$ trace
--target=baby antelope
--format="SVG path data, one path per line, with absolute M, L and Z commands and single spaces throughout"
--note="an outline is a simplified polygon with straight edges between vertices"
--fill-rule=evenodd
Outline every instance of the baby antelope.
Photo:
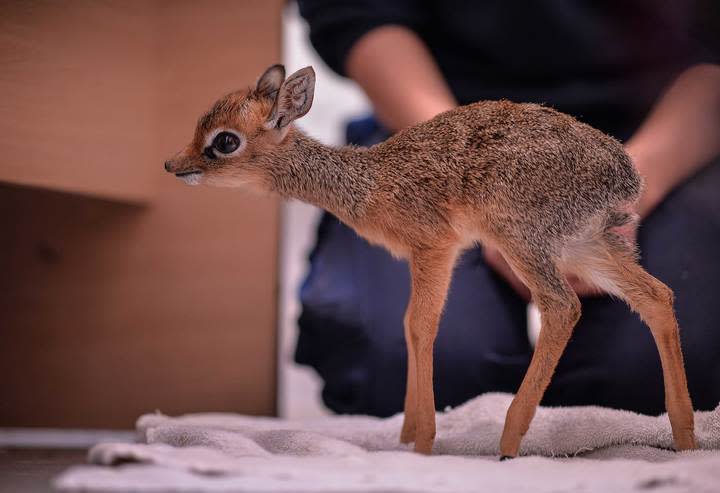
M 331 212 L 365 238 L 408 260 L 413 285 L 404 321 L 408 368 L 401 442 L 414 442 L 415 451 L 430 454 L 435 436 L 435 408 L 433 390 L 433 346 L 455 263 L 462 251 L 478 242 L 497 248 L 529 290 L 541 313 L 542 328 L 529 368 L 508 410 L 500 444 L 501 457 L 515 457 L 579 317 L 581 304 L 566 278 L 568 272 L 625 301 L 650 327 L 662 362 L 667 409 L 677 450 L 695 448 L 693 410 L 687 386 L 672 291 L 638 265 L 635 245 L 617 230 L 637 220 L 631 209 L 641 192 L 642 181 L 620 143 L 599 131 L 551 108 L 533 104 L 485 101 L 459 107 L 399 133 L 372 148 L 327 147 L 295 129 L 291 123 L 311 110 L 316 75 L 310 66 L 286 78 L 283 65 L 273 65 L 259 79 L 255 87 L 234 92 L 219 100 L 199 121 L 192 143 L 164 167 L 186 183 L 225 186 L 249 185 L 305 201 Z

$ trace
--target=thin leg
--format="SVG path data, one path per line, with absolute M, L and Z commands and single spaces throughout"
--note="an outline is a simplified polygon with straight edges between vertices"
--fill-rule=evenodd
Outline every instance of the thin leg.
M 595 265 L 594 271 L 603 273 L 590 277 L 603 277 L 601 283 L 610 288 L 613 293 L 623 298 L 650 328 L 658 350 L 661 361 L 664 381 L 666 406 L 671 424 L 675 445 L 678 450 L 692 449 L 696 447 L 694 433 L 694 420 L 692 403 L 689 395 L 679 335 L 679 329 L 673 306 L 673 293 L 671 289 L 648 273 L 637 262 L 632 251 L 622 241 L 611 233 L 606 233 L 606 250 L 609 255 L 599 265 Z
M 517 456 L 522 438 L 527 431 L 562 354 L 570 338 L 573 329 L 580 315 L 580 302 L 550 257 L 546 257 L 535 262 L 528 263 L 526 259 L 506 257 L 513 269 L 530 289 L 541 313 L 541 330 L 530 365 L 521 385 L 508 410 L 500 445 L 501 457 L 506 458 Z
M 408 378 L 408 387 L 415 385 L 415 393 L 409 388 L 406 394 L 406 406 L 411 405 L 414 396 L 415 404 L 415 451 L 426 454 L 431 453 L 435 435 L 435 409 L 433 389 L 433 345 L 437 332 L 438 324 L 445 301 L 457 253 L 452 249 L 415 252 L 410 261 L 410 266 L 412 281 L 412 291 L 406 315 L 409 338 L 408 349 L 414 353 L 415 379 Z M 406 419 L 407 428 L 411 429 L 412 422 Z
M 413 346 L 409 323 L 407 314 L 404 320 L 404 330 L 407 349 L 407 359 L 408 363 L 407 372 L 406 391 L 404 405 L 404 419 L 400 439 L 401 443 L 410 443 L 415 440 L 417 403 L 416 394 L 417 390 L 416 371 L 415 350 Z

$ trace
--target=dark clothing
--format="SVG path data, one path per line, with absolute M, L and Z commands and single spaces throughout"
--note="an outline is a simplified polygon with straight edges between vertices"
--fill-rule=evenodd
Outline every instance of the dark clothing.
M 299 0 L 300 10 L 310 25 L 310 39 L 320 55 L 337 73 L 344 74 L 348 52 L 360 37 L 374 28 L 390 24 L 406 26 L 418 34 L 429 48 L 458 102 L 464 104 L 484 99 L 544 103 L 570 114 L 622 140 L 626 139 L 639 124 L 662 89 L 680 70 L 701 61 L 718 61 L 716 17 L 719 9 L 717 0 L 672 0 L 661 2 L 653 0 L 619 0 L 602 2 L 587 0 L 546 0 L 541 2 L 504 0 Z M 403 74 L 398 74 L 398 83 L 403 84 Z
M 680 70 L 699 61 L 711 61 L 717 53 L 699 42 L 717 8 L 704 16 L 705 30 L 692 30 L 695 3 L 688 1 L 663 2 L 664 11 L 656 2 L 636 0 L 617 2 L 566 1 L 526 2 L 504 1 L 465 1 L 300 0 L 301 13 L 310 21 L 312 43 L 332 68 L 342 73 L 345 58 L 354 41 L 372 28 L 386 24 L 403 24 L 418 32 L 430 48 L 458 101 L 464 103 L 478 100 L 507 98 L 519 102 L 545 102 L 624 140 L 639 126 L 664 85 Z M 296 360 L 314 367 L 325 381 L 323 400 L 333 411 L 387 416 L 402 410 L 407 361 L 402 322 L 409 294 L 408 264 L 394 259 L 384 250 L 370 245 L 327 213 L 321 222 L 308 276 L 301 290 L 302 311 Z M 696 409 L 713 409 L 720 400 L 720 303 L 715 302 L 720 290 L 720 161 L 679 187 L 644 221 L 638 234 L 643 266 L 674 290 L 691 395 Z M 467 251 L 456 267 L 434 351 L 436 407 L 455 406 L 481 393 L 491 391 L 516 392 L 532 355 L 526 332 L 526 304 L 484 262 L 480 248 Z M 605 297 L 583 299 L 583 314 L 542 403 L 552 405 L 595 404 L 655 414 L 665 411 L 660 360 L 649 330 L 624 303 Z M 371 146 L 388 135 L 372 118 L 353 123 L 347 131 L 352 143 Z

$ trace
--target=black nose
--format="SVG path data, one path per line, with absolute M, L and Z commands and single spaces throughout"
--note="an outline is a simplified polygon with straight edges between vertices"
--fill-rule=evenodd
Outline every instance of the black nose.
M 171 168 L 172 164 L 171 161 L 166 161 L 164 165 L 165 170 L 168 172 L 172 171 L 171 170 Z

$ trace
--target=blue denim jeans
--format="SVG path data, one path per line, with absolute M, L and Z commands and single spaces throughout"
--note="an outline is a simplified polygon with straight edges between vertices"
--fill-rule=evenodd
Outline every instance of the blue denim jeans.
M 314 367 L 324 380 L 323 401 L 334 412 L 389 416 L 402 410 L 405 389 L 407 356 L 403 332 L 403 317 L 409 294 L 409 274 L 406 262 L 393 259 L 385 250 L 372 246 L 328 213 L 320 222 L 309 273 L 301 289 L 302 310 L 296 361 Z M 644 268 L 674 289 L 690 392 L 696 409 L 713 409 L 720 400 L 720 160 L 679 186 L 641 225 L 638 238 Z M 480 247 L 465 252 L 456 268 L 434 348 L 434 384 L 437 409 L 458 405 L 481 393 L 493 391 L 516 392 L 533 355 L 526 331 L 526 303 L 484 263 Z M 604 296 L 582 299 L 582 315 L 542 402 L 546 405 L 599 405 L 651 414 L 664 413 L 664 392 L 660 360 L 650 331 L 623 302 Z M 371 144 L 385 138 L 381 130 L 360 127 L 360 134 L 372 136 L 360 143 Z M 372 120 L 359 123 L 372 127 Z

